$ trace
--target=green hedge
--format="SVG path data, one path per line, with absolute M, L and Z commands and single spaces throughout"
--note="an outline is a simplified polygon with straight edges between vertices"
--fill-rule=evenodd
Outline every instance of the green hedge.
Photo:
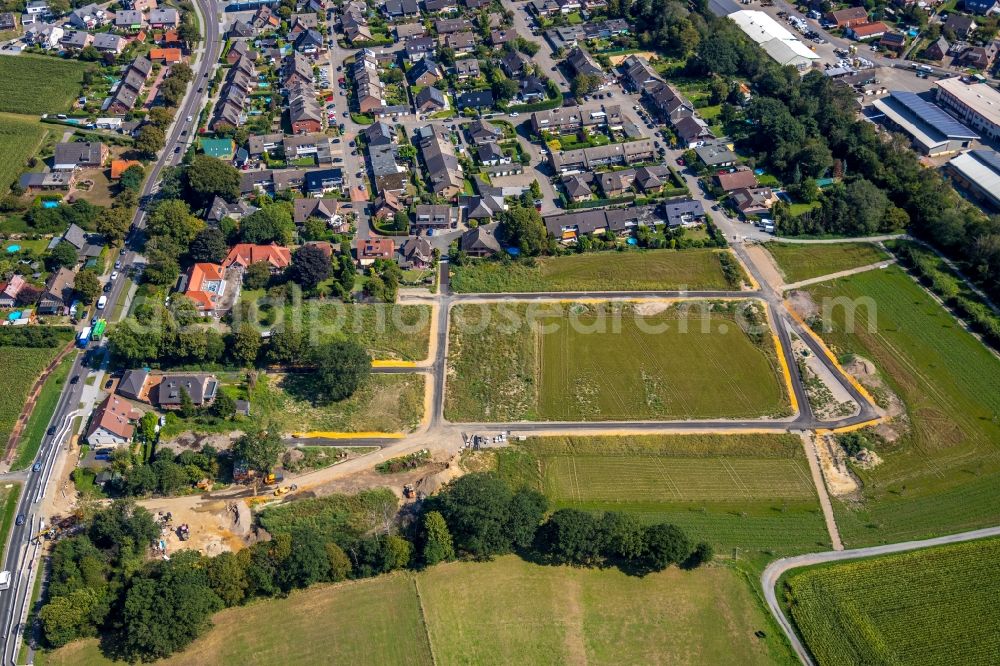
M 515 105 L 508 107 L 508 112 L 534 112 L 555 109 L 561 107 L 563 103 L 563 97 L 561 93 L 558 97 L 552 98 L 545 101 L 529 104 Z

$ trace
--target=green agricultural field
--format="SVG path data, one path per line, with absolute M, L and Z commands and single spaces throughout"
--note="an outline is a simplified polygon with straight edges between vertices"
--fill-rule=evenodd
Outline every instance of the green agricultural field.
M 279 323 L 304 331 L 308 339 L 323 341 L 350 337 L 356 339 L 367 348 L 373 358 L 418 361 L 426 359 L 428 354 L 431 313 L 431 306 L 421 305 L 372 304 L 356 304 L 346 305 L 340 302 L 311 300 L 298 305 L 286 305 Z
M 34 115 L 67 113 L 72 101 L 81 93 L 84 71 L 95 66 L 74 60 L 67 60 L 26 54 L 15 57 L 0 57 L 0 112 Z
M 883 384 L 903 401 L 906 419 L 897 419 L 894 425 L 905 433 L 895 443 L 878 452 L 885 462 L 871 470 L 857 470 L 864 486 L 862 503 L 834 504 L 841 535 L 850 547 L 915 539 L 1000 524 L 1000 360 L 963 328 L 957 321 L 897 266 L 813 286 L 809 290 L 817 304 L 824 298 L 845 298 L 858 303 L 851 332 L 845 330 L 847 308 L 835 307 L 829 331 L 822 335 L 842 358 L 855 353 L 875 363 Z M 886 402 L 887 390 L 874 388 L 876 398 Z
M 780 634 L 740 573 L 726 567 L 709 567 L 686 573 L 675 568 L 641 578 L 628 576 L 615 569 L 605 570 L 539 566 L 508 555 L 491 562 L 463 562 L 440 565 L 416 574 L 399 574 L 294 592 L 286 598 L 264 601 L 216 614 L 213 627 L 184 653 L 158 663 L 164 666 L 223 664 L 263 665 L 377 664 L 421 666 L 471 664 L 705 664 L 788 665 L 796 663 L 780 638 Z M 110 665 L 100 654 L 96 638 L 71 644 L 55 652 L 36 654 L 35 663 L 44 666 Z
M 592 511 L 624 511 L 646 522 L 671 522 L 684 528 L 694 539 L 708 541 L 723 553 L 735 548 L 786 555 L 826 548 L 830 545 L 800 437 L 792 435 L 743 434 L 737 435 L 658 435 L 635 437 L 534 437 L 516 449 L 498 453 L 498 472 L 516 485 L 523 483 L 543 491 L 556 508 L 569 507 Z
M 61 360 L 59 364 L 50 375 L 43 386 L 35 406 L 25 428 L 19 443 L 16 457 L 11 466 L 12 471 L 28 468 L 36 458 L 50 420 L 55 410 L 75 358 L 75 354 L 69 354 Z
M 725 279 L 718 256 L 720 251 L 709 249 L 690 249 L 686 250 L 656 250 L 594 253 L 537 259 L 532 267 L 519 263 L 505 263 L 489 261 L 471 261 L 463 266 L 452 266 L 451 286 L 454 291 L 472 293 L 593 291 L 680 290 L 723 290 L 731 288 Z
M 756 344 L 732 316 L 737 302 L 699 302 L 682 304 L 650 303 L 603 304 L 461 305 L 452 309 L 449 349 L 449 373 L 445 406 L 446 417 L 451 421 L 588 420 L 651 420 L 697 418 L 746 418 L 789 413 L 788 400 L 769 332 Z
M 308 375 L 290 375 L 277 378 L 262 375 L 250 398 L 255 417 L 263 423 L 274 423 L 284 432 L 327 431 L 350 432 L 407 432 L 415 429 L 423 416 L 425 377 L 421 374 L 373 374 L 349 399 L 328 405 L 313 405 L 309 399 Z
M 41 373 L 58 353 L 59 348 L 32 348 L 1 346 L 0 352 L 7 370 L 5 377 L 5 389 L 0 395 L 0 443 L 5 446 L 10 437 L 12 430 L 34 384 Z
M 49 130 L 34 119 L 0 114 L 0 191 L 6 192 L 15 181 L 27 161 L 37 150 Z M 0 63 L 7 59 L 0 57 Z M 4 96 L 0 94 L 0 100 Z
M 867 243 L 801 244 L 770 242 L 763 245 L 771 254 L 784 275 L 786 283 L 793 283 L 876 263 L 888 258 L 888 254 L 876 245 Z
M 794 623 L 820 666 L 867 664 L 954 664 L 977 665 L 996 664 L 1000 653 L 1000 617 L 995 608 L 1000 589 L 996 568 L 1000 555 L 1000 539 L 990 539 L 790 572 L 786 580 L 785 594 Z

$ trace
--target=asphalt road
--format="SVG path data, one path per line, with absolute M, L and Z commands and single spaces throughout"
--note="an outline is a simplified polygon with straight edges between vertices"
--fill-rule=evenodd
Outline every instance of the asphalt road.
M 784 632 L 797 655 L 804 665 L 810 666 L 814 663 L 808 651 L 802 643 L 791 624 L 784 614 L 777 598 L 776 589 L 777 582 L 783 574 L 791 569 L 825 563 L 843 561 L 896 553 L 996 536 L 1000 536 L 1000 526 L 917 541 L 912 541 L 859 549 L 815 553 L 780 559 L 773 562 L 765 569 L 761 576 L 761 583 L 767 604 L 772 614 Z
M 14 664 L 21 642 L 20 631 L 31 595 L 33 570 L 39 561 L 40 546 L 29 542 L 40 529 L 40 502 L 44 497 L 56 462 L 69 436 L 69 427 L 76 414 L 86 384 L 82 381 L 76 384 L 67 382 L 48 427 L 56 427 L 55 435 L 44 437 L 37 461 L 41 470 L 29 473 L 23 487 L 16 514 L 25 516 L 24 525 L 12 527 L 3 569 L 12 572 L 11 588 L 0 593 L 0 616 L 4 634 L 2 662 Z M 221 7 L 216 0 L 197 0 L 205 35 L 203 50 L 194 79 L 167 137 L 165 147 L 153 168 L 142 192 L 142 202 L 133 220 L 133 229 L 126 241 L 127 252 L 121 257 L 123 267 L 129 267 L 138 255 L 133 245 L 145 223 L 147 202 L 158 186 L 163 168 L 179 164 L 187 145 L 196 134 L 196 124 L 208 90 L 212 69 L 219 58 L 221 46 L 218 17 Z M 104 313 L 114 312 L 116 303 L 126 292 L 127 280 L 119 279 L 108 294 L 108 300 Z M 85 375 L 90 369 L 83 366 L 85 355 L 78 353 L 69 376 Z M 193 117 L 192 123 L 185 120 L 189 116 Z

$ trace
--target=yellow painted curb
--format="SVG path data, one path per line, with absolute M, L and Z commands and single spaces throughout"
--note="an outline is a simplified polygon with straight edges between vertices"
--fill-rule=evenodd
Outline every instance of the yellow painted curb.
M 868 427 L 880 424 L 885 420 L 882 418 L 878 418 L 856 424 L 832 429 L 822 429 L 816 430 L 816 435 L 839 434 L 853 432 Z
M 388 360 L 373 360 L 371 366 L 374 368 L 409 368 L 416 367 L 416 361 Z
M 792 379 L 789 367 L 783 351 L 783 347 L 777 334 L 772 332 L 772 336 L 776 351 L 788 392 L 793 412 L 798 413 L 799 407 L 795 393 Z
M 375 439 L 402 439 L 406 435 L 402 433 L 368 432 L 357 432 L 353 433 L 343 432 L 311 431 L 306 432 L 292 433 L 293 438 L 308 439 L 320 438 L 325 439 L 358 439 L 362 438 L 366 439 L 370 438 Z
M 820 346 L 829 360 L 862 396 L 871 404 L 877 406 L 875 399 L 861 383 L 843 368 L 833 353 L 819 335 L 812 330 L 791 306 L 787 301 L 784 304 L 786 310 Z

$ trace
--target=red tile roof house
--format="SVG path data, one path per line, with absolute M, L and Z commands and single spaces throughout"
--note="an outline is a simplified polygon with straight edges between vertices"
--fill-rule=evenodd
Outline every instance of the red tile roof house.
M 758 183 L 753 171 L 748 168 L 744 168 L 729 172 L 715 175 L 716 182 L 721 189 L 726 192 L 730 192 L 734 190 L 746 188 L 756 188 Z
M 129 402 L 112 394 L 103 402 L 94 413 L 86 437 L 87 442 L 96 450 L 113 448 L 128 444 L 131 440 L 134 433 L 134 427 L 131 422 L 142 417 L 142 412 L 138 410 Z
M 14 273 L 8 282 L 0 283 L 0 308 L 14 308 L 18 303 L 17 299 L 26 284 L 22 276 Z
M 227 269 L 235 266 L 241 269 L 246 269 L 251 263 L 264 262 L 269 264 L 272 274 L 280 273 L 291 264 L 291 254 L 288 248 L 274 244 L 268 245 L 258 245 L 246 243 L 234 245 L 223 262 L 222 266 Z
M 376 259 L 381 259 L 392 260 L 395 253 L 395 244 L 392 239 L 384 238 L 371 238 L 364 241 L 363 245 L 358 248 L 358 262 L 363 268 L 372 265 Z
M 186 275 L 186 283 L 183 290 L 184 295 L 193 301 L 198 311 L 207 314 L 211 314 L 223 310 L 223 298 L 226 286 L 225 269 L 221 266 L 209 263 L 195 263 L 188 271 Z
M 882 36 L 889 32 L 891 28 L 882 22 L 878 22 L 861 24 L 852 26 L 844 32 L 847 36 L 857 41 L 873 38 L 877 38 Z
M 851 7 L 846 9 L 830 12 L 827 16 L 828 20 L 840 28 L 845 28 L 869 22 L 867 10 L 863 7 Z

